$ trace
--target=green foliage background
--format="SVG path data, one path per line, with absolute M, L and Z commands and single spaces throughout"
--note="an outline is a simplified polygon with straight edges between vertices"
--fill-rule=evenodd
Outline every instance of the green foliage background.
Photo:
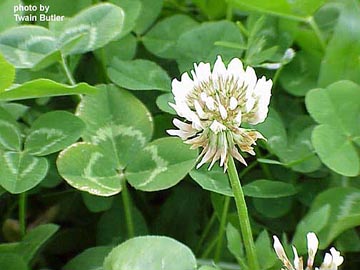
M 37 269 L 88 270 L 135 270 L 246 269 L 246 262 L 231 191 L 226 174 L 217 165 L 210 171 L 205 167 L 195 170 L 197 151 L 191 150 L 177 138 L 169 138 L 165 132 L 176 113 L 167 104 L 172 100 L 171 79 L 192 68 L 193 64 L 202 61 L 213 63 L 219 54 L 226 63 L 235 56 L 256 69 L 257 74 L 272 78 L 274 83 L 269 115 L 265 122 L 255 127 L 268 139 L 258 144 L 256 157 L 248 157 L 248 167 L 237 166 L 248 204 L 261 269 L 281 269 L 273 251 L 271 235 L 278 235 L 289 249 L 292 243 L 306 256 L 306 233 L 313 230 L 320 238 L 320 250 L 317 265 L 321 264 L 322 254 L 333 245 L 345 255 L 344 269 L 358 269 L 360 249 L 360 81 L 360 0 L 251 0 L 113 0 L 109 1 L 3 0 L 0 4 L 0 185 L 0 269 L 16 270 Z M 14 5 L 49 5 L 51 14 L 67 16 L 63 22 L 15 22 Z M 17 14 L 39 16 L 40 11 Z M 288 57 L 290 47 L 296 52 L 294 57 Z

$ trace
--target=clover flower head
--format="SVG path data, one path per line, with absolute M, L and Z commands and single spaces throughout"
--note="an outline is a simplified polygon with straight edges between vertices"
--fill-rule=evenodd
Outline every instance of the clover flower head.
M 274 241 L 273 247 L 279 259 L 283 262 L 284 268 L 281 270 L 304 270 L 303 260 L 301 256 L 300 258 L 296 249 L 293 245 L 294 260 L 292 265 L 286 254 L 282 245 L 277 237 L 273 235 Z M 343 263 L 344 259 L 336 249 L 332 247 L 330 250 L 330 253 L 326 253 L 323 262 L 320 267 L 315 267 L 315 270 L 337 270 L 339 266 Z M 318 248 L 319 242 L 317 237 L 314 232 L 307 233 L 308 254 L 308 258 L 305 270 L 313 270 L 314 259 Z
M 185 118 L 185 122 L 175 118 L 172 123 L 179 129 L 166 131 L 171 135 L 178 136 L 193 148 L 203 148 L 199 158 L 198 168 L 205 163 L 210 162 L 209 170 L 220 159 L 220 164 L 226 171 L 228 159 L 230 155 L 246 165 L 245 161 L 239 151 L 255 155 L 252 145 L 256 144 L 256 139 L 265 139 L 257 130 L 241 128 L 242 123 L 255 125 L 264 121 L 268 113 L 268 106 L 270 101 L 272 82 L 264 77 L 257 79 L 256 73 L 252 67 L 248 67 L 244 70 L 242 62 L 237 58 L 233 58 L 226 68 L 220 56 L 218 56 L 212 71 L 209 63 L 194 64 L 194 68 L 191 72 L 192 79 L 187 72 L 182 74 L 180 81 L 175 78 L 172 82 L 172 92 L 174 96 L 175 104 L 170 103 L 179 116 Z

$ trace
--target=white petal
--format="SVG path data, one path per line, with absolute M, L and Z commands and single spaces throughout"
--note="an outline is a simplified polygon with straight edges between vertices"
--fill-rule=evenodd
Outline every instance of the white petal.
M 230 99 L 229 106 L 230 110 L 233 110 L 237 107 L 238 103 L 237 99 L 235 97 L 231 97 Z
M 226 126 L 225 126 L 217 121 L 218 120 L 214 120 L 210 126 L 210 129 L 216 134 L 222 131 L 226 130 Z
M 237 78 L 243 80 L 244 78 L 244 72 L 243 65 L 240 59 L 236 58 L 233 58 L 230 62 L 228 66 L 228 71 L 229 75 L 231 75 L 235 78 Z
M 283 263 L 286 268 L 287 269 L 298 270 L 293 267 L 286 254 L 284 249 L 279 240 L 276 236 L 273 236 L 274 241 L 273 246 L 278 257 Z
M 219 104 L 219 110 L 221 117 L 221 118 L 225 120 L 227 117 L 227 112 L 224 106 L 220 103 Z
M 194 85 L 194 84 L 193 80 L 192 80 L 187 72 L 186 72 L 184 73 L 183 73 L 181 77 L 181 81 L 186 88 L 192 89 Z
M 177 97 L 183 99 L 193 90 L 194 84 L 194 83 L 189 76 L 187 72 L 184 72 L 181 77 L 181 81 L 179 81 L 176 79 L 175 78 L 172 82 L 172 91 L 175 97 Z
M 215 102 L 213 98 L 211 97 L 209 97 L 207 98 L 205 103 L 208 109 L 212 111 L 216 110 L 215 109 Z
M 226 68 L 222 60 L 221 56 L 218 56 L 216 62 L 215 62 L 212 74 L 213 75 L 213 79 L 216 79 L 220 77 L 226 77 L 227 73 L 227 72 Z
M 343 263 L 344 259 L 340 254 L 339 250 L 338 252 L 333 246 L 330 250 L 333 260 L 333 262 L 336 266 L 340 266 Z
M 250 94 L 247 98 L 245 106 L 246 110 L 246 112 L 250 112 L 253 108 L 255 104 L 255 100 L 256 102 L 255 98 L 251 95 Z
M 195 135 L 195 134 L 187 132 L 180 130 L 169 130 L 165 131 L 170 135 L 173 136 L 177 136 L 184 140 L 194 135 Z
M 193 138 L 187 140 L 183 143 L 190 144 L 192 144 L 191 149 L 195 149 L 199 147 L 204 144 L 206 138 L 205 138 L 201 134 Z
M 257 82 L 255 87 L 254 90 L 254 94 L 256 97 L 260 97 L 262 93 L 262 89 L 264 88 L 266 81 L 266 79 L 263 75 Z
M 256 131 L 256 140 L 259 139 L 261 139 L 267 141 L 267 140 L 261 133 Z
M 254 90 L 254 94 L 257 98 L 258 96 L 260 100 L 268 101 L 270 98 L 272 85 L 272 81 L 271 79 L 267 80 L 264 76 L 260 79 L 259 79 Z
M 220 167 L 223 167 L 224 166 L 227 155 L 227 149 L 221 149 L 220 152 Z
M 220 136 L 220 141 L 221 139 L 220 146 L 220 166 L 222 167 L 224 164 L 226 160 L 228 151 L 228 145 L 226 137 L 227 136 L 223 133 L 221 133 Z
M 239 110 L 237 115 L 236 116 L 234 120 L 236 125 L 239 126 L 240 126 L 242 118 L 242 112 Z
M 287 258 L 286 254 L 282 245 L 277 236 L 274 235 L 273 237 L 274 243 L 273 242 L 273 247 L 279 259 L 283 261 L 285 257 L 286 258 Z
M 257 110 L 253 117 L 252 118 L 248 120 L 248 123 L 252 125 L 255 125 L 264 121 L 267 115 L 268 111 L 269 110 Z
M 248 92 L 249 90 L 251 91 L 253 90 L 256 84 L 257 78 L 255 71 L 252 67 L 248 66 L 246 69 L 245 74 L 245 84 L 246 84 L 248 88 Z
M 245 79 L 244 83 L 246 88 L 246 93 L 245 98 L 246 96 L 246 102 L 245 107 L 246 105 L 246 111 L 249 112 L 254 106 L 256 100 L 253 97 L 256 83 L 257 79 L 256 74 L 253 68 L 249 66 L 246 69 L 245 75 Z
M 194 65 L 196 75 L 198 82 L 208 81 L 211 76 L 211 70 L 210 65 L 211 64 L 207 63 L 200 62 L 198 66 Z
M 319 242 L 317 237 L 315 233 L 311 232 L 307 234 L 308 253 L 309 255 L 314 258 L 318 248 Z
M 204 127 L 200 119 L 197 115 L 196 113 L 192 112 L 191 112 L 192 113 L 191 115 L 192 127 L 196 129 L 197 130 L 202 130 Z
M 297 269 L 300 263 L 300 259 L 298 255 L 298 253 L 295 246 L 292 246 L 293 251 L 294 255 L 294 265 L 296 269 Z
M 205 92 L 202 92 L 200 95 L 201 100 L 204 102 L 206 102 L 206 101 L 208 97 Z
M 169 105 L 175 110 L 179 116 L 183 117 L 190 122 L 192 122 L 192 127 L 196 129 L 197 130 L 201 130 L 203 129 L 203 125 L 199 117 L 195 112 L 191 110 L 185 102 L 180 102 L 175 104 L 169 103 Z
M 184 97 L 186 96 L 185 90 L 184 92 L 183 89 L 181 82 L 179 81 L 178 81 L 176 78 L 172 80 L 172 91 L 175 97 L 185 96 Z
M 269 80 L 266 81 L 265 77 L 262 77 L 258 82 L 254 90 L 254 94 L 255 98 L 259 101 L 255 109 L 256 110 L 253 118 L 249 120 L 249 123 L 254 125 L 260 123 L 264 121 L 266 117 L 268 112 L 268 107 L 270 102 L 271 92 L 272 82 L 273 81 Z
M 329 267 L 332 263 L 332 256 L 328 253 L 326 253 L 324 259 L 323 264 L 325 267 Z
M 209 166 L 208 169 L 208 170 L 212 170 L 211 169 L 217 160 L 219 160 L 221 153 L 218 149 L 215 153 L 215 155 L 213 157 L 212 161 Z
M 197 85 L 198 81 L 197 76 L 195 71 L 196 70 L 191 70 L 191 74 L 195 85 L 196 83 Z M 196 64 L 194 64 L 194 69 L 195 69 Z
M 201 119 L 205 119 L 206 118 L 206 114 L 200 104 L 196 99 L 194 102 L 195 109 L 198 115 Z
M 193 131 L 193 129 L 191 125 L 183 122 L 175 118 L 173 120 L 173 124 L 178 128 L 184 131 L 191 132 L 189 131 Z
M 200 162 L 201 163 L 198 163 L 196 167 L 197 169 L 201 167 L 201 166 L 207 162 L 209 162 L 215 153 L 216 149 L 215 147 L 210 147 L 206 152 L 204 156 Z
M 235 146 L 230 150 L 230 154 L 236 159 L 246 166 L 247 166 L 247 164 L 245 160 L 240 154 L 236 147 Z
M 190 109 L 185 102 L 177 102 L 176 104 L 170 103 L 168 103 L 176 112 L 179 116 L 186 118 L 188 121 L 192 121 L 192 117 L 193 113 Z
M 180 117 L 184 117 L 184 116 L 180 107 L 175 104 L 169 102 L 168 105 L 173 108 Z
M 261 95 L 258 103 L 259 109 L 259 110 L 263 112 L 261 115 L 262 115 L 262 117 L 260 121 L 263 122 L 267 116 L 268 108 L 270 101 L 271 93 L 271 89 L 272 83 L 267 83 L 266 86 L 268 88 L 264 88 L 263 91 L 262 95 Z

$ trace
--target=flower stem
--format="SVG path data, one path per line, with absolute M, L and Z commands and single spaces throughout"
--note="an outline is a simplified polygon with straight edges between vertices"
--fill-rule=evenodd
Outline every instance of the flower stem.
M 26 192 L 24 192 L 19 195 L 18 216 L 19 214 L 19 224 L 21 236 L 22 238 L 25 236 L 26 232 Z
M 233 191 L 240 224 L 241 231 L 247 257 L 249 269 L 254 270 L 259 270 L 259 266 L 256 253 L 255 246 L 253 238 L 246 204 L 245 199 L 235 165 L 233 158 L 230 155 L 228 163 L 228 174 L 231 185 Z
M 218 240 L 215 252 L 214 261 L 217 262 L 220 260 L 222 249 L 223 240 L 223 236 L 225 231 L 225 227 L 227 219 L 228 212 L 229 208 L 230 198 L 231 197 L 225 196 L 224 200 L 223 209 L 221 217 L 220 225 L 218 235 Z
M 135 236 L 133 220 L 132 216 L 131 205 L 129 194 L 126 181 L 123 179 L 122 195 L 122 199 L 124 208 L 126 223 L 127 227 L 128 237 L 131 238 Z
M 63 54 L 61 54 L 61 65 L 64 70 L 68 80 L 71 85 L 75 85 L 76 83 L 67 65 L 66 60 Z

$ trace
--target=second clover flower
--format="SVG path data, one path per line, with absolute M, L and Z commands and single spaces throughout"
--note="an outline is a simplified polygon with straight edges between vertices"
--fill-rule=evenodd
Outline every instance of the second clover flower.
M 226 69 L 220 56 L 218 56 L 212 71 L 209 63 L 194 64 L 194 70 L 191 70 L 192 79 L 187 72 L 183 73 L 179 82 L 176 78 L 172 82 L 172 91 L 174 96 L 175 104 L 169 103 L 179 116 L 185 118 L 185 122 L 175 118 L 172 123 L 179 129 L 166 131 L 171 135 L 178 136 L 191 146 L 193 149 L 202 147 L 203 149 L 199 157 L 200 161 L 197 168 L 210 161 L 209 170 L 216 161 L 220 159 L 220 164 L 226 171 L 228 159 L 230 155 L 246 165 L 246 162 L 238 150 L 254 155 L 255 153 L 252 146 L 256 144 L 256 139 L 265 139 L 257 130 L 241 128 L 242 123 L 255 125 L 264 121 L 268 113 L 268 106 L 270 101 L 272 82 L 264 77 L 258 80 L 253 67 L 248 67 L 244 70 L 242 63 L 238 58 L 233 58 Z
M 282 262 L 285 267 L 280 270 L 304 270 L 303 258 L 298 256 L 297 250 L 293 245 L 294 260 L 292 264 L 288 258 L 282 245 L 277 237 L 273 235 L 274 241 L 273 246 L 278 257 Z M 340 254 L 333 246 L 330 250 L 330 253 L 325 254 L 324 260 L 320 267 L 315 267 L 315 270 L 337 270 L 340 265 L 344 262 L 344 258 Z M 308 257 L 305 270 L 313 270 L 314 268 L 313 266 L 315 257 L 319 244 L 317 236 L 312 232 L 307 234 L 308 253 Z

